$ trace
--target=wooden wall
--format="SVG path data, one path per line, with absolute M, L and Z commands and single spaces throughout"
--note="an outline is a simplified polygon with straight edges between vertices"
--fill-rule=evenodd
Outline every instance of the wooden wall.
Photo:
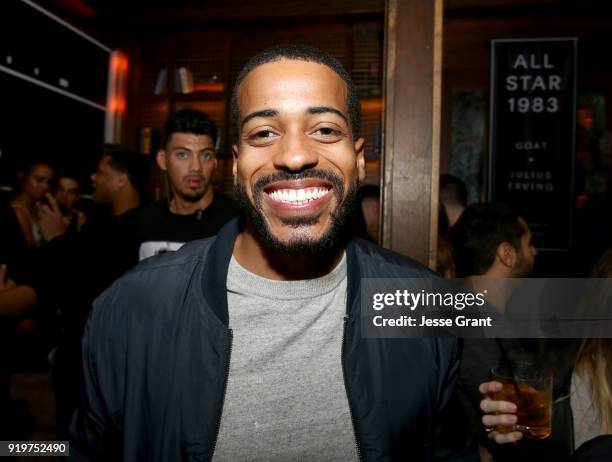
M 219 126 L 221 135 L 219 155 L 222 160 L 217 181 L 222 190 L 229 191 L 232 185 L 231 170 L 231 144 L 229 138 L 229 100 L 236 76 L 245 62 L 256 53 L 272 45 L 289 42 L 308 43 L 329 52 L 340 60 L 351 74 L 360 94 L 362 103 L 362 134 L 366 139 L 366 157 L 368 161 L 368 183 L 378 183 L 380 175 L 383 58 L 383 12 L 377 15 L 330 17 L 317 21 L 307 18 L 290 22 L 269 21 L 263 26 L 255 21 L 248 21 L 236 27 L 214 26 L 181 32 L 158 33 L 146 35 L 136 40 L 126 36 L 123 46 L 130 56 L 130 94 L 126 124 L 124 146 L 143 151 L 142 136 L 145 127 L 153 131 L 153 152 L 157 146 L 155 133 L 159 131 L 169 113 L 180 108 L 194 108 L 208 113 Z M 174 91 L 174 71 L 183 66 L 191 72 L 195 85 L 217 82 L 224 87 L 219 91 L 195 91 L 189 94 L 180 94 Z M 153 94 L 161 70 L 166 71 L 168 78 L 163 94 Z

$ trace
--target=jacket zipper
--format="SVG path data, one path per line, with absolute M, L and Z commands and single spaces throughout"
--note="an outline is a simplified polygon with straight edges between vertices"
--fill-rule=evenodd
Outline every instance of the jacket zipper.
M 215 436 L 209 460 L 212 461 L 218 438 L 220 429 L 222 414 L 227 388 L 229 377 L 231 356 L 233 343 L 233 333 L 232 329 L 228 329 L 229 339 L 229 343 L 227 355 L 227 359 L 225 373 L 224 385 L 222 399 L 219 407 L 218 418 L 217 420 Z
M 347 326 L 348 317 L 344 316 L 343 329 L 342 341 L 341 354 L 341 360 L 343 375 L 343 379 L 347 396 L 349 408 L 350 415 L 352 424 L 356 450 L 359 462 L 363 461 L 359 442 L 357 430 L 357 423 L 353 411 L 352 403 L 348 385 L 346 378 L 345 353 L 345 342 Z

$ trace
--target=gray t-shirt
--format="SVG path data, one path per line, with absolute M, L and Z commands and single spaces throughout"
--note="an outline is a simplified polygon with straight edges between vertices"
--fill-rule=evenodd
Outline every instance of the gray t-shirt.
M 346 308 L 346 260 L 345 256 L 333 271 L 320 278 L 302 281 L 278 281 L 262 278 L 241 267 L 233 257 L 230 263 L 227 281 L 230 327 L 234 332 L 229 376 L 218 439 L 214 455 L 215 461 L 237 461 L 250 460 L 283 461 L 305 460 L 316 461 L 350 461 L 358 459 L 341 364 L 343 324 Z

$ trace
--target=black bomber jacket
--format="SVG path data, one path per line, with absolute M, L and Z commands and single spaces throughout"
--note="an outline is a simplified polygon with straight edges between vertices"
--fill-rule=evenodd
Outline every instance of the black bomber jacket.
M 84 386 L 82 402 L 72 422 L 70 448 L 72 460 L 183 461 L 208 461 L 213 457 L 228 374 L 232 340 L 227 304 L 226 279 L 234 242 L 240 228 L 236 219 L 229 222 L 216 237 L 192 242 L 176 252 L 170 252 L 143 262 L 118 280 L 95 301 L 86 326 L 83 343 Z M 360 278 L 408 278 L 433 277 L 428 269 L 399 255 L 362 240 L 353 240 L 347 246 L 347 303 L 342 354 L 343 371 L 359 457 L 366 462 L 395 460 L 432 461 L 434 430 L 440 413 L 451 398 L 459 368 L 457 340 L 448 338 L 391 339 L 363 338 L 360 334 Z

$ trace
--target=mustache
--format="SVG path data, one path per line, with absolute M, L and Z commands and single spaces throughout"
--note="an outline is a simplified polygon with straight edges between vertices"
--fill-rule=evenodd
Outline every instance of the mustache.
M 203 181 L 205 180 L 205 177 L 201 175 L 195 174 L 190 174 L 183 177 L 183 180 L 187 180 L 196 179 Z
M 302 171 L 293 173 L 285 171 L 280 171 L 260 178 L 253 184 L 253 192 L 258 193 L 271 183 L 279 181 L 294 181 L 308 179 L 321 179 L 330 182 L 333 186 L 336 196 L 343 197 L 344 193 L 344 185 L 341 177 L 333 171 L 310 168 Z

